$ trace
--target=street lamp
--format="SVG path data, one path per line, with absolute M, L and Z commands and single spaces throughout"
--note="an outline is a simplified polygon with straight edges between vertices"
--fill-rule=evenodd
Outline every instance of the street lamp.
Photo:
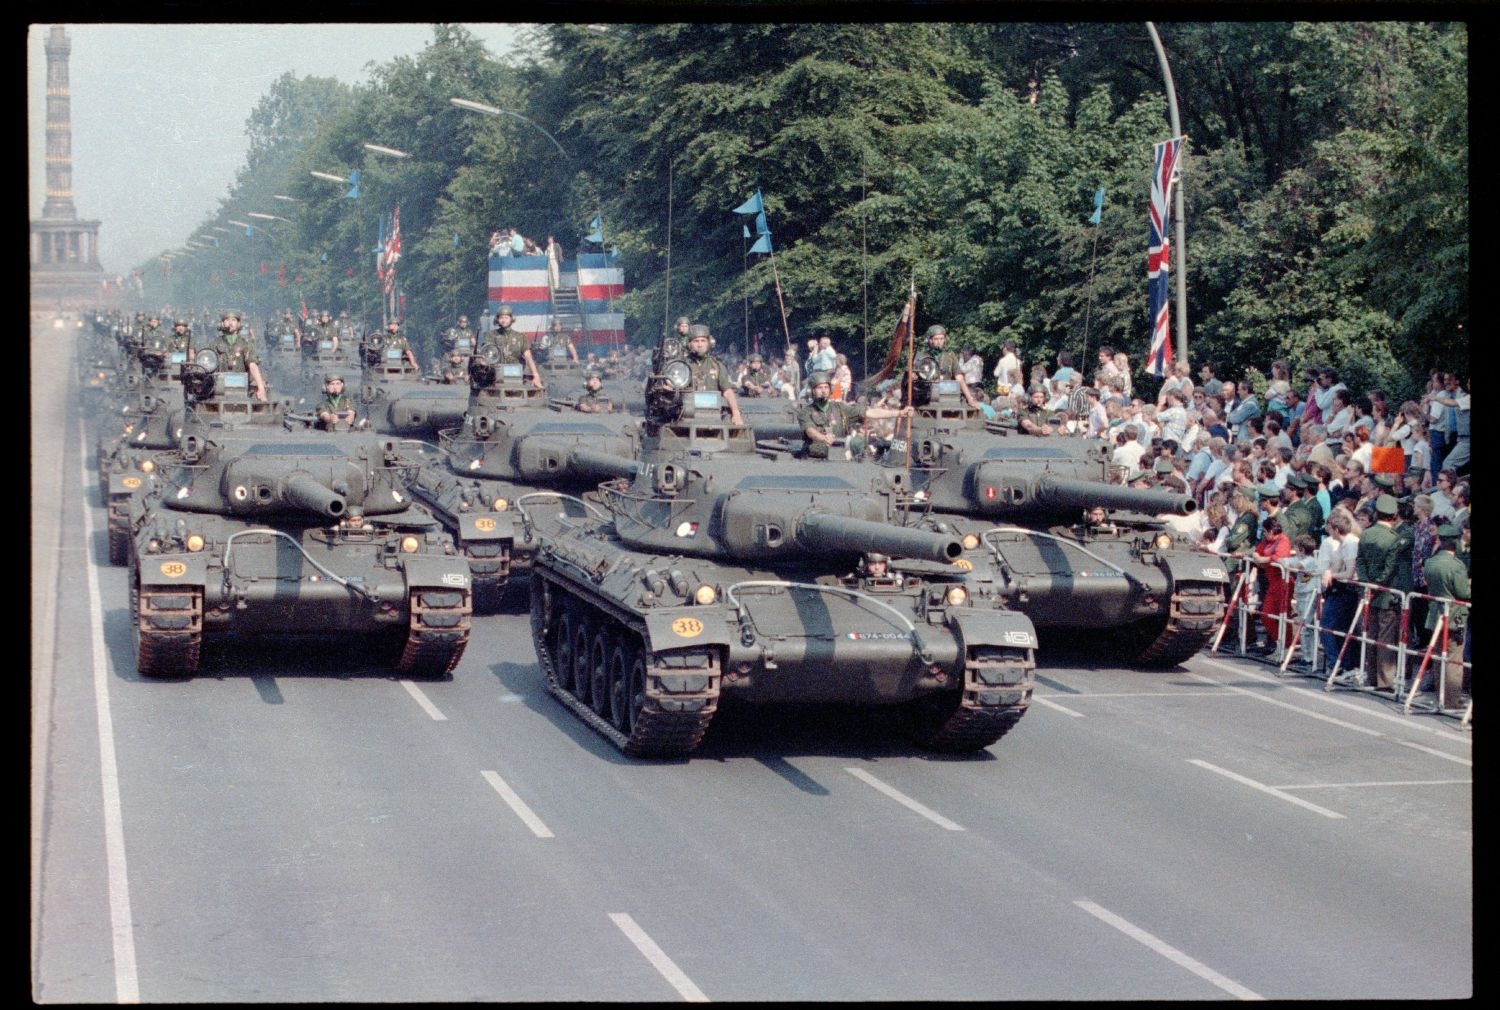
M 253 226 L 249 223 L 232 219 L 228 221 L 229 224 L 236 225 L 242 228 L 249 228 Z
M 450 103 L 456 107 L 467 110 L 493 116 L 506 115 L 531 125 L 548 137 L 565 158 L 572 162 L 571 157 L 553 135 L 531 119 L 509 110 L 503 109 L 480 102 L 455 97 L 450 99 Z
M 407 152 L 397 149 L 381 145 L 370 143 L 364 143 L 362 146 L 366 149 L 373 152 L 399 158 L 409 158 L 411 155 Z
M 325 180 L 340 183 L 346 183 L 349 181 L 346 177 L 318 171 L 309 171 L 311 176 Z
M 276 194 L 272 198 L 286 202 L 294 203 L 301 202 L 293 197 L 288 195 Z
M 257 212 L 247 212 L 247 216 L 263 220 L 287 221 L 288 219 L 274 215 Z

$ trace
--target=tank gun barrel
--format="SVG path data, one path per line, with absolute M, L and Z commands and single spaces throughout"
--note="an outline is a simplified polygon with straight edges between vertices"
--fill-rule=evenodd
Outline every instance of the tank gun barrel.
M 1150 490 L 1044 475 L 1037 480 L 1033 498 L 1038 505 L 1058 508 L 1081 509 L 1098 506 L 1111 509 L 1125 509 L 1150 514 L 1188 515 L 1197 508 L 1195 500 L 1186 494 L 1159 490 Z
M 814 511 L 801 516 L 798 540 L 814 551 L 832 553 L 844 552 L 851 553 L 876 552 L 904 558 L 950 562 L 961 556 L 963 548 L 959 538 L 934 532 L 893 526 L 884 523 Z
M 604 479 L 615 478 L 633 478 L 641 468 L 639 462 L 607 453 L 581 447 L 574 447 L 568 455 L 567 468 L 582 475 Z
M 346 501 L 344 496 L 335 492 L 307 473 L 298 471 L 290 474 L 282 482 L 282 496 L 285 501 L 301 510 L 332 518 L 338 518 L 344 515 L 346 508 Z

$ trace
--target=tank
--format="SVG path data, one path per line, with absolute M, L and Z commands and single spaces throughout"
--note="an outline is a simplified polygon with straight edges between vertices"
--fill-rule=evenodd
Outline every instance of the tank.
M 133 547 L 128 580 L 137 669 L 147 677 L 187 677 L 198 671 L 203 650 L 234 640 L 264 638 L 375 642 L 398 675 L 413 677 L 443 677 L 458 663 L 467 642 L 472 615 L 468 567 L 439 523 L 410 498 L 417 463 L 401 455 L 397 441 L 370 433 L 332 434 L 247 424 L 196 430 L 185 433 L 177 450 L 160 457 L 156 486 L 132 510 Z
M 579 413 L 530 384 L 520 364 L 499 365 L 496 347 L 487 344 L 471 359 L 472 392 L 463 425 L 440 432 L 437 454 L 425 457 L 413 491 L 436 515 L 470 563 L 477 610 L 494 610 L 502 605 L 512 578 L 528 570 L 536 544 L 517 504 L 546 489 L 577 493 L 595 488 L 602 479 L 634 474 L 639 450 L 639 421 L 624 414 Z
M 977 568 L 988 568 L 1005 596 L 1046 635 L 1047 629 L 1105 631 L 1111 653 L 1146 668 L 1173 666 L 1200 650 L 1222 618 L 1228 574 L 1218 557 L 1198 551 L 1160 517 L 1189 514 L 1197 506 L 1190 496 L 1169 491 L 1136 489 L 1110 483 L 1110 455 L 1100 443 L 1073 436 L 1032 436 L 1007 425 L 990 423 L 966 406 L 952 381 L 933 383 L 931 401 L 919 409 L 911 430 L 909 462 L 915 502 L 907 522 L 954 531 L 965 540 L 965 555 Z M 901 466 L 907 461 L 906 446 L 897 444 L 886 456 L 886 465 Z M 1083 513 L 1094 506 L 1109 510 L 1105 524 L 1088 524 Z
M 362 375 L 358 397 L 371 423 L 378 431 L 421 437 L 435 437 L 440 430 L 460 424 L 466 411 L 469 392 L 462 384 L 448 384 L 424 378 L 420 370 L 411 365 L 401 348 L 387 345 L 384 334 L 374 333 L 366 336 L 361 345 Z
M 1033 687 L 1035 631 L 1025 616 L 1010 609 L 983 572 L 968 571 L 958 537 L 891 524 L 911 496 L 905 474 L 868 463 L 835 471 L 811 462 L 783 460 L 773 465 L 757 454 L 750 428 L 723 422 L 720 393 L 687 391 L 684 362 L 661 360 L 647 390 L 641 466 L 634 477 L 605 482 L 594 497 L 600 510 L 583 519 L 549 516 L 542 505 L 525 511 L 541 536 L 530 585 L 532 636 L 550 694 L 628 756 L 665 757 L 688 754 L 700 743 L 722 697 L 755 702 L 837 702 L 891 707 L 907 735 L 925 747 L 952 752 L 974 752 L 999 740 L 1025 714 Z M 867 550 L 891 555 L 891 571 L 879 576 L 858 569 Z

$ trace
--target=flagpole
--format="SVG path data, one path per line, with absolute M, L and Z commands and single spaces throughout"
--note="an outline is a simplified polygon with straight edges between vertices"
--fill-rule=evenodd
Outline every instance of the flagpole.
M 1080 370 L 1087 369 L 1088 360 L 1089 328 L 1091 313 L 1091 307 L 1094 294 L 1092 286 L 1095 275 L 1099 226 L 1095 224 L 1095 229 L 1088 284 L 1089 292 L 1086 306 L 1085 327 L 1083 337 L 1083 350 L 1080 359 Z
M 748 359 L 749 352 L 748 293 L 747 285 L 743 290 L 742 300 L 744 317 L 744 356 Z M 748 241 L 745 233 L 748 229 L 742 224 L 742 276 L 748 273 Z
M 665 290 L 663 328 L 662 333 L 664 338 L 672 330 L 669 323 L 670 315 L 671 255 L 673 204 L 673 163 L 669 157 L 668 216 L 667 229 Z
M 1180 183 L 1176 188 L 1174 203 L 1174 243 L 1176 247 L 1177 295 L 1178 357 L 1183 363 L 1188 360 L 1185 219 L 1183 191 Z M 1147 21 L 1146 25 L 1156 52 L 1163 76 L 1168 103 L 1169 119 L 1173 138 L 1181 137 L 1186 140 L 1181 130 L 1174 83 L 1167 57 L 1153 22 Z M 1174 174 L 1180 174 L 1181 156 L 1180 150 L 1174 166 Z
M 861 205 L 861 224 L 862 238 L 861 245 L 862 257 L 863 331 L 863 362 L 861 376 L 862 383 L 868 376 L 868 354 L 870 334 L 869 318 L 867 231 L 867 213 L 865 204 L 867 199 L 867 179 L 864 149 L 861 153 L 862 190 Z
M 775 255 L 773 246 L 770 253 L 773 270 L 773 279 L 778 299 L 786 344 L 790 348 L 791 342 L 788 323 Z
M 915 324 L 916 298 L 914 278 L 915 274 L 915 266 L 913 265 L 910 282 L 908 307 L 907 346 L 906 393 L 904 405 L 912 404 L 915 337 Z M 914 416 L 906 418 L 905 449 L 905 457 L 904 466 L 909 469 L 910 463 L 911 433 Z

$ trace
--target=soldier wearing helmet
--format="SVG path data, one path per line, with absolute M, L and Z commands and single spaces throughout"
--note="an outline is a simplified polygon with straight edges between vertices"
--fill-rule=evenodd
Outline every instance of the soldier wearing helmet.
M 466 338 L 471 349 L 476 335 L 470 327 L 467 315 L 461 315 L 455 326 L 451 327 L 443 334 L 441 341 L 444 351 L 449 352 L 460 346 L 460 342 Z
M 218 370 L 224 372 L 248 372 L 255 387 L 256 399 L 266 402 L 265 384 L 258 365 L 258 355 L 252 343 L 242 338 L 240 332 L 240 314 L 235 311 L 225 311 L 222 315 L 219 330 L 219 336 L 209 347 L 216 352 L 219 361 Z
M 808 380 L 811 400 L 798 409 L 798 425 L 803 429 L 806 456 L 822 459 L 828 458 L 830 447 L 853 432 L 867 419 L 875 420 L 912 416 L 914 410 L 909 406 L 896 409 L 831 400 L 831 376 L 826 372 L 810 373 Z
M 762 356 L 758 353 L 752 353 L 747 360 L 747 366 L 740 380 L 741 391 L 748 396 L 772 396 L 774 392 L 771 373 L 764 367 Z
M 978 402 L 969 387 L 962 372 L 959 355 L 947 349 L 947 330 L 940 324 L 933 324 L 926 332 L 928 353 L 937 362 L 937 376 L 935 381 L 956 380 L 960 391 L 968 404 L 974 409 L 979 409 Z M 912 376 L 912 400 L 917 405 L 924 405 L 930 400 L 931 384 L 919 377 Z
M 876 552 L 867 552 L 861 556 L 859 573 L 863 581 L 884 581 L 889 579 L 889 556 Z
M 691 325 L 691 321 L 689 317 L 684 315 L 678 317 L 675 323 L 675 331 L 679 340 L 686 343 Z
M 421 368 L 406 336 L 400 332 L 400 324 L 396 319 L 390 319 L 387 324 L 387 331 L 385 335 L 385 347 L 388 351 L 392 347 L 399 347 L 403 352 L 404 357 L 414 369 L 420 372 Z
M 731 412 L 731 418 L 735 424 L 744 424 L 737 397 L 727 371 L 722 363 L 708 351 L 712 337 L 709 327 L 703 324 L 689 326 L 687 337 L 688 364 L 692 374 L 692 388 L 696 390 L 719 390 Z
M 527 366 L 533 385 L 537 388 L 543 388 L 543 383 L 526 336 L 513 328 L 514 316 L 510 306 L 502 304 L 496 310 L 493 330 L 485 336 L 486 342 L 495 345 L 500 351 L 500 363 L 523 363 Z
M 340 423 L 353 424 L 357 415 L 354 399 L 345 393 L 343 376 L 336 372 L 330 372 L 324 375 L 324 396 L 316 408 L 317 424 L 321 429 L 332 431 Z
M 179 316 L 174 320 L 172 333 L 168 338 L 169 347 L 171 351 L 191 352 L 191 335 L 188 320 Z
M 612 401 L 602 392 L 602 379 L 597 371 L 590 370 L 585 375 L 585 387 L 574 406 L 576 411 L 592 413 L 608 413 L 613 411 Z

